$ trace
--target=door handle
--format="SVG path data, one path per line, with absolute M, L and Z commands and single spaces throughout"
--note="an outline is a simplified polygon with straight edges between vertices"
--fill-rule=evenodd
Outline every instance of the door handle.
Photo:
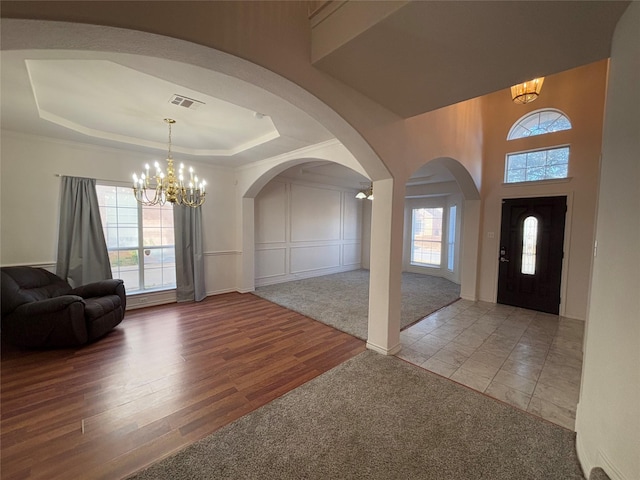
M 500 257 L 500 262 L 509 262 L 509 260 L 503 257 Z

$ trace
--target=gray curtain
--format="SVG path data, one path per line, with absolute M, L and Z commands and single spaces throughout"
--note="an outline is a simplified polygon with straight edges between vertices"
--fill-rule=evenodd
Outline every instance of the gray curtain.
M 201 208 L 196 208 L 174 205 L 173 209 L 174 221 L 176 266 L 177 301 L 202 301 L 206 296 L 204 281 L 204 265 L 202 231 L 202 219 Z
M 112 279 L 112 274 L 106 244 L 102 227 L 97 196 L 95 188 L 96 180 L 92 179 L 63 176 L 62 181 L 58 249 L 56 274 L 66 280 L 74 287 L 106 279 Z

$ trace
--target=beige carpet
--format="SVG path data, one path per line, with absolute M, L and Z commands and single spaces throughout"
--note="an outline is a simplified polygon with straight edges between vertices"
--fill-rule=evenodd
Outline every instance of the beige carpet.
M 337 479 L 486 480 L 583 480 L 575 452 L 574 433 L 393 357 L 387 357 L 367 351 L 238 420 L 174 456 L 164 460 L 133 478 L 137 480 L 255 479 L 276 480 L 298 479 L 319 480 Z
M 369 271 L 363 269 L 260 287 L 256 288 L 255 294 L 270 301 L 300 313 L 364 340 L 366 340 L 368 327 Z M 401 330 L 428 315 L 458 299 L 460 292 L 460 286 L 443 278 L 406 272 L 402 276 Z

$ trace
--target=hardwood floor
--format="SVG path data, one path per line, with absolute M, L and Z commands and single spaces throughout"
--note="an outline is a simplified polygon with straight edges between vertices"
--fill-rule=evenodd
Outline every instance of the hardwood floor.
M 3 345 L 0 382 L 1 406 L 0 466 L 2 479 L 37 478 L 122 478 L 188 445 L 363 351 L 365 342 L 250 294 L 234 294 L 207 297 L 203 302 L 156 307 L 128 312 L 123 323 L 106 337 L 81 349 L 48 351 L 27 351 Z

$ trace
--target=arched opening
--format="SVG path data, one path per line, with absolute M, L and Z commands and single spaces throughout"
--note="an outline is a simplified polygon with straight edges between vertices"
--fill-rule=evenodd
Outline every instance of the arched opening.
M 477 256 L 477 247 L 479 231 L 479 221 L 478 217 L 480 198 L 478 190 L 470 174 L 462 164 L 453 158 L 439 157 L 424 164 L 414 172 L 406 183 L 403 270 L 441 277 L 460 285 L 460 297 L 472 300 L 476 300 Z M 422 242 L 425 233 L 416 230 L 415 213 L 423 211 L 430 217 L 439 217 L 439 229 L 430 233 L 428 261 L 415 261 L 416 250 L 424 249 Z
M 319 159 L 303 159 L 306 161 L 286 169 L 270 180 L 254 198 L 255 286 L 258 287 L 353 270 L 361 268 L 361 234 L 363 226 L 363 202 L 355 198 L 356 188 L 368 179 L 355 171 L 333 162 Z
M 368 311 L 369 271 L 362 269 L 362 231 L 371 227 L 364 222 L 364 209 L 372 202 L 355 198 L 360 184 L 369 182 L 366 177 L 342 165 L 324 160 L 306 158 L 276 175 L 251 199 L 243 199 L 244 203 L 253 202 L 253 224 L 247 216 L 246 227 L 254 226 L 254 293 L 275 303 L 291 309 L 364 340 L 368 337 Z M 251 211 L 249 206 L 244 213 Z

